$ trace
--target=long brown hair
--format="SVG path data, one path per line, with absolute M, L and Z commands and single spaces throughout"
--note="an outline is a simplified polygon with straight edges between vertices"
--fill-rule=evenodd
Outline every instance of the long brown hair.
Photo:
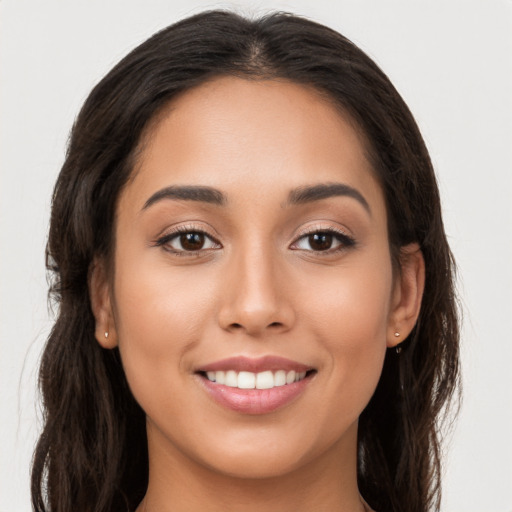
M 144 495 L 149 474 L 144 414 L 129 390 L 117 350 L 103 350 L 96 341 L 88 291 L 88 275 L 94 257 L 112 258 L 116 202 L 133 169 L 142 135 L 150 122 L 176 95 L 215 76 L 232 75 L 255 79 L 281 79 L 312 86 L 324 94 L 358 125 L 365 137 L 376 175 L 382 186 L 387 203 L 391 253 L 397 263 L 401 245 L 419 242 L 426 263 L 426 283 L 419 320 L 399 355 L 389 349 L 380 382 L 359 423 L 358 481 L 361 494 L 378 512 L 421 512 L 440 508 L 440 420 L 457 387 L 459 366 L 457 309 L 454 291 L 454 265 L 442 223 L 439 193 L 430 158 L 413 117 L 390 81 L 371 59 L 342 35 L 320 24 L 290 14 L 274 13 L 252 21 L 226 11 L 211 11 L 195 15 L 166 28 L 132 51 L 92 90 L 73 127 L 66 159 L 55 187 L 46 261 L 51 279 L 50 297 L 58 304 L 58 314 L 43 355 L 39 374 L 46 420 L 34 456 L 32 472 L 32 500 L 35 511 L 82 512 L 133 511 Z

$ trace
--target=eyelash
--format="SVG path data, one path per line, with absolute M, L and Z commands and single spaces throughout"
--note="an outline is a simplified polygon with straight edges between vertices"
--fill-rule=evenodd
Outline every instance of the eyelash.
M 154 245 L 165 249 L 175 255 L 180 256 L 197 257 L 206 251 L 223 247 L 218 240 L 203 229 L 193 226 L 179 226 L 172 231 L 157 239 Z M 341 230 L 336 229 L 332 227 L 327 228 L 323 227 L 315 227 L 301 232 L 290 247 L 292 250 L 296 250 L 314 253 L 319 256 L 328 256 L 350 248 L 356 245 L 356 240 Z M 219 247 L 194 250 L 177 250 L 165 245 L 178 237 L 188 234 L 198 234 L 203 236 Z M 323 250 L 303 249 L 295 246 L 302 240 L 317 234 L 326 235 L 330 235 L 340 244 L 336 247 Z
M 296 240 L 291 246 L 293 250 L 302 250 L 307 252 L 311 252 L 320 257 L 332 255 L 351 248 L 356 245 L 356 240 L 343 231 L 332 227 L 324 227 L 318 226 L 316 227 L 307 229 L 300 233 Z M 339 244 L 337 247 L 320 250 L 315 251 L 311 249 L 294 248 L 300 241 L 308 238 L 314 235 L 320 235 L 331 235 Z
M 199 256 L 205 251 L 209 251 L 214 248 L 199 249 L 197 250 L 178 250 L 165 245 L 183 235 L 192 234 L 199 234 L 210 240 L 213 244 L 218 245 L 214 249 L 223 247 L 217 239 L 203 229 L 193 226 L 180 226 L 156 240 L 154 246 L 165 248 L 163 249 L 177 256 Z

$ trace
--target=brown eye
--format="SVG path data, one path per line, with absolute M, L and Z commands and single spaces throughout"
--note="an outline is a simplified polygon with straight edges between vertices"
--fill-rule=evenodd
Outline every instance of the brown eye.
M 324 251 L 330 249 L 332 246 L 333 241 L 333 237 L 332 233 L 324 232 L 319 232 L 308 235 L 308 239 L 309 245 L 313 251 Z
M 180 236 L 180 243 L 183 250 L 189 251 L 193 251 L 202 249 L 205 243 L 205 234 L 198 232 L 191 232 L 189 233 L 185 233 Z
M 332 230 L 316 230 L 302 236 L 293 244 L 290 249 L 306 251 L 314 253 L 322 253 L 331 254 L 353 247 L 356 243 L 354 239 L 348 235 L 338 231 Z
M 192 230 L 188 231 L 183 230 L 173 233 L 164 236 L 157 241 L 156 245 L 161 246 L 165 249 L 173 253 L 186 255 L 188 253 L 194 254 L 195 253 L 199 254 L 201 252 L 212 249 L 219 249 L 223 246 L 207 234 L 201 231 L 196 231 Z

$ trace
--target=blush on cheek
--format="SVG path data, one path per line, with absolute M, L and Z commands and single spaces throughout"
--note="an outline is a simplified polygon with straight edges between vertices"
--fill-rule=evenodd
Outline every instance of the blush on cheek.
M 119 283 L 117 290 L 116 312 L 119 347 L 123 365 L 128 382 L 134 396 L 142 407 L 151 409 L 151 402 L 156 401 L 162 402 L 175 397 L 169 390 L 175 388 L 182 370 L 180 366 L 184 355 L 191 346 L 200 340 L 201 325 L 205 317 L 204 310 L 198 305 L 197 294 L 189 287 L 182 286 L 178 282 L 173 286 L 164 277 L 159 280 L 149 279 L 140 271 L 136 278 Z
M 353 272 L 354 279 L 348 278 L 340 281 L 323 293 L 321 301 L 310 301 L 307 313 L 310 320 L 316 327 L 315 336 L 333 361 L 332 376 L 337 383 L 339 396 L 350 396 L 352 415 L 356 418 L 371 398 L 380 378 L 386 351 L 386 340 L 389 302 L 386 276 L 360 276 Z M 339 407 L 347 408 L 346 402 Z
M 348 350 L 361 351 L 366 347 L 375 347 L 382 343 L 385 347 L 389 307 L 388 291 L 381 287 L 377 279 L 372 286 L 361 286 L 362 279 L 352 287 L 342 283 L 336 287 L 332 287 L 328 293 L 324 291 L 322 301 L 310 301 L 306 314 L 323 333 L 327 339 L 334 339 L 336 344 L 340 344 Z

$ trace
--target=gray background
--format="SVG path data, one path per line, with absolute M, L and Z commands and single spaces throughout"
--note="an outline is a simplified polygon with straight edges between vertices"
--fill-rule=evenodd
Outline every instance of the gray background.
M 512 512 L 512 206 L 512 0 L 388 0 L 334 1 L 324 0 L 209 2 L 198 0 L 131 0 L 115 1 L 1 0 L 0 5 L 0 165 L 0 512 L 28 512 L 30 508 L 28 480 L 29 464 L 40 421 L 40 411 L 35 392 L 37 362 L 52 322 L 47 310 L 44 251 L 52 187 L 63 160 L 68 131 L 79 108 L 92 86 L 129 50 L 160 28 L 204 8 L 234 7 L 247 14 L 261 14 L 271 9 L 287 10 L 311 17 L 344 33 L 369 53 L 386 71 L 413 111 L 423 132 L 439 176 L 447 230 L 460 270 L 459 288 L 464 306 L 463 355 L 465 400 L 455 431 L 446 444 L 444 512 Z

